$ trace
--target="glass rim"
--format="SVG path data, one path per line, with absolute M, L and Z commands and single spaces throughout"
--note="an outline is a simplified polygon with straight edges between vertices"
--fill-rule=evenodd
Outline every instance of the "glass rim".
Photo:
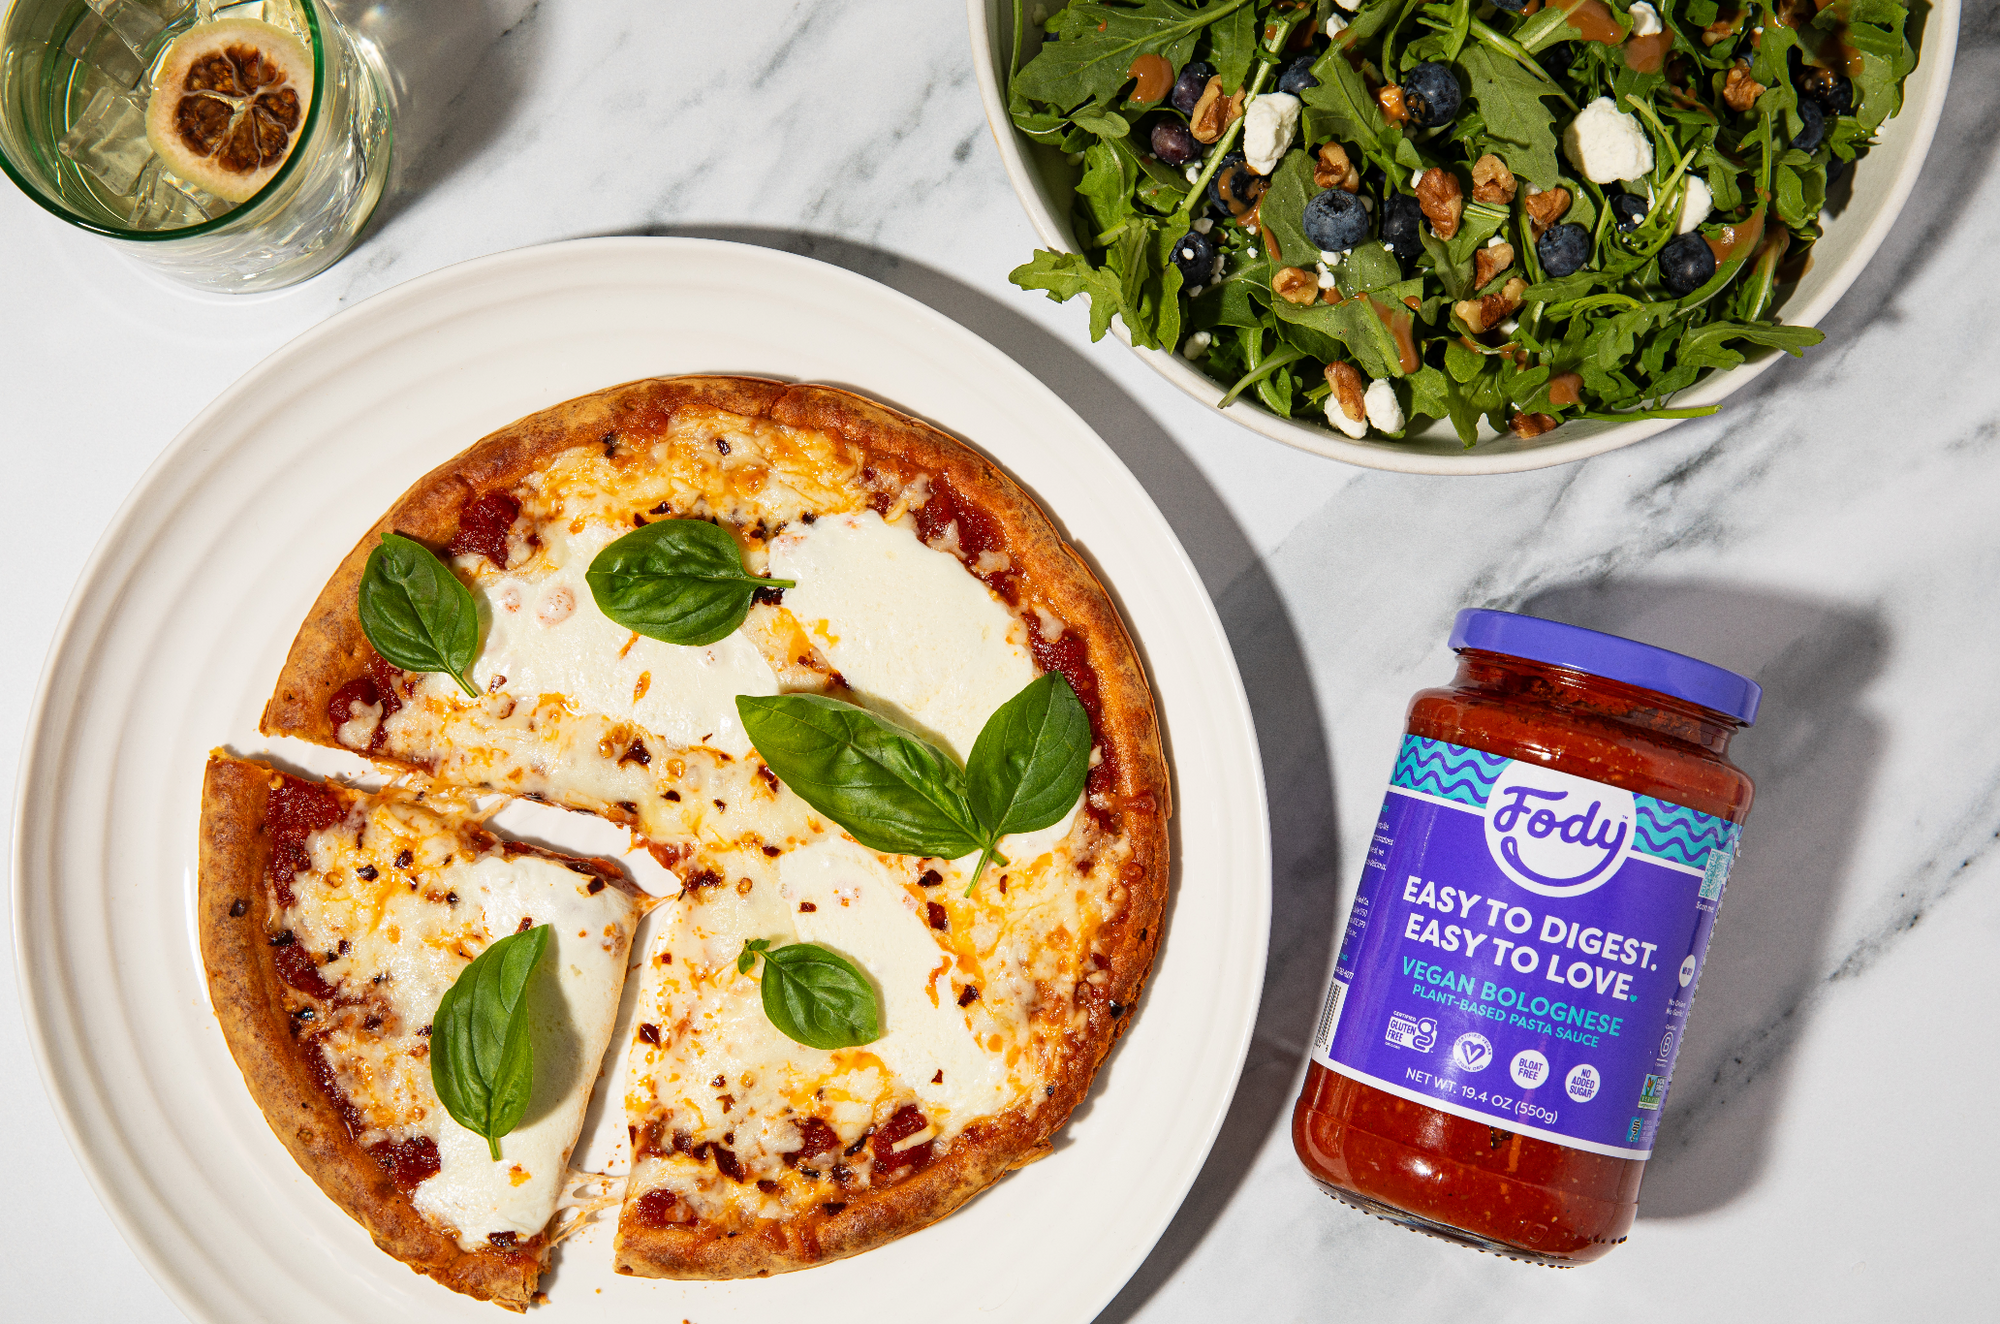
M 261 202 L 290 177 L 304 153 L 300 150 L 318 124 L 325 81 L 324 39 L 319 20 L 319 0 L 297 0 L 306 20 L 314 68 L 314 88 L 304 125 L 294 139 L 292 149 L 275 174 L 247 200 L 227 212 L 194 225 L 164 230 L 140 230 L 90 220 L 47 196 L 43 190 L 28 181 L 0 141 L 0 169 L 25 195 L 52 215 L 80 229 L 115 240 L 148 243 L 197 237 L 215 232 Z

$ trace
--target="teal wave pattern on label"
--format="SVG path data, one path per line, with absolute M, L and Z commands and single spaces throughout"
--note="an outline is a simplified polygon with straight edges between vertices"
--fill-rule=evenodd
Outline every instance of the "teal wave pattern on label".
M 1432 739 L 1406 735 L 1391 777 L 1391 785 L 1478 808 L 1484 808 L 1493 784 L 1510 761 L 1503 757 Z
M 1702 868 L 1712 850 L 1729 848 L 1737 828 L 1726 820 L 1648 796 L 1635 796 L 1637 815 L 1633 846 L 1634 851 L 1693 868 Z

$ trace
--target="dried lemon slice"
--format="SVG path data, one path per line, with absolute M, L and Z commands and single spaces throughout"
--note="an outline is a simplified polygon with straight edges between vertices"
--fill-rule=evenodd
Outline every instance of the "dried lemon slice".
M 233 19 L 198 26 L 177 39 L 163 56 L 146 111 L 148 143 L 176 176 L 230 202 L 246 202 L 276 173 L 292 149 L 304 123 L 314 89 L 312 57 L 299 39 L 282 29 L 259 20 Z

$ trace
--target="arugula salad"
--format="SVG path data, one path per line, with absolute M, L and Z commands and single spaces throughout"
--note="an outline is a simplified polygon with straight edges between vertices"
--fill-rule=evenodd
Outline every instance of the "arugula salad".
M 1905 34 L 1908 10 L 1891 0 L 1552 0 L 1090 0 L 1049 13 L 1016 0 L 1009 111 L 1019 129 L 1082 166 L 1073 219 L 1082 254 L 1040 250 L 1009 278 L 1059 301 L 1086 295 L 1094 340 L 1118 317 L 1134 345 L 1181 353 L 1225 389 L 1222 405 L 1247 396 L 1285 418 L 1322 419 L 1348 436 L 1401 438 L 1442 419 L 1470 446 L 1483 418 L 1495 431 L 1533 438 L 1569 419 L 1685 418 L 1714 411 L 1669 404 L 1708 370 L 1735 367 L 1757 346 L 1799 354 L 1822 334 L 1780 322 L 1775 311 L 1809 265 L 1827 198 L 1899 103 L 1916 56 Z M 1022 61 L 1022 31 L 1032 23 L 1046 34 L 1037 53 Z

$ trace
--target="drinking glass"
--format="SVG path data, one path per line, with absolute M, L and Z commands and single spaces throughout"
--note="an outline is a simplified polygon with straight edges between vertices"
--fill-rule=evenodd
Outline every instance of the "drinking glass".
M 392 106 L 389 75 L 375 46 L 350 34 L 323 0 L 12 0 L 0 22 L 0 167 L 29 197 L 61 220 L 104 237 L 121 250 L 177 281 L 217 292 L 253 292 L 289 286 L 326 269 L 353 245 L 381 198 L 390 163 Z M 232 204 L 177 176 L 147 143 L 146 113 L 154 79 L 173 40 L 201 24 L 236 18 L 259 19 L 291 32 L 311 55 L 313 92 L 289 155 L 271 178 L 247 201 Z

